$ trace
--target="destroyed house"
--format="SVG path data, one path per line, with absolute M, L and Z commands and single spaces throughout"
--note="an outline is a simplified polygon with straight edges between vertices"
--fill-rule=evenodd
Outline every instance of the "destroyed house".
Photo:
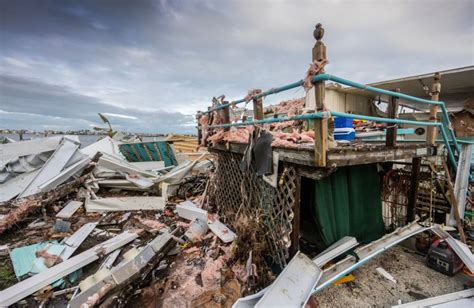
M 428 218 L 437 223 L 455 222 L 449 197 L 439 189 L 447 184 L 443 182 L 429 202 L 429 193 L 435 172 L 429 168 L 436 162 L 447 160 L 447 167 L 452 174 L 459 173 L 460 182 L 467 182 L 472 147 L 470 143 L 458 141 L 456 135 L 460 133 L 451 123 L 454 111 L 472 98 L 473 67 L 366 85 L 333 75 L 325 71 L 328 56 L 322 37 L 315 32 L 316 43 L 312 51 L 312 63 L 305 79 L 267 90 L 251 90 L 242 100 L 226 101 L 224 95 L 214 99 L 208 110 L 197 113 L 199 143 L 214 154 L 217 169 L 210 189 L 210 199 L 225 222 L 240 233 L 246 227 L 258 235 L 249 236 L 250 250 L 259 251 L 259 243 L 252 240 L 263 239 L 266 243 L 262 253 L 272 269 L 282 270 L 299 250 L 314 256 L 345 236 L 353 236 L 361 243 L 369 243 L 400 227 L 406 226 L 418 219 L 423 220 Z M 305 98 L 286 101 L 274 106 L 263 106 L 265 97 L 303 86 L 307 92 Z M 456 188 L 457 203 L 463 219 L 466 190 Z M 245 116 L 248 107 L 253 107 L 253 116 Z M 238 108 L 240 116 L 236 117 L 233 110 Z M 445 74 L 447 87 L 442 87 Z

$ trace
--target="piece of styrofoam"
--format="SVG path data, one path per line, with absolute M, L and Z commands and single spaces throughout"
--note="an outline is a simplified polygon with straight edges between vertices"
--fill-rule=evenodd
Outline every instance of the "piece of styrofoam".
M 176 209 L 180 217 L 186 219 L 193 221 L 197 219 L 199 219 L 203 221 L 207 221 L 207 211 L 199 208 L 192 202 L 190 201 L 184 201 L 176 206 Z
M 207 224 L 210 230 L 220 238 L 224 243 L 228 243 L 234 241 L 237 237 L 237 235 L 225 225 L 215 218 L 214 220 L 210 221 L 208 219 Z

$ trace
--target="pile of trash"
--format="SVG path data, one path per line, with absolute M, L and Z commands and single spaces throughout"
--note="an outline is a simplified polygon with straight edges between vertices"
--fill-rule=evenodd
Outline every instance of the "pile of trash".
M 221 286 L 226 277 L 217 275 L 223 264 L 230 258 L 231 246 L 237 235 L 220 221 L 217 215 L 201 208 L 206 194 L 209 176 L 214 166 L 207 152 L 192 160 L 180 159 L 180 164 L 165 167 L 163 161 L 150 161 L 130 162 L 122 154 L 119 148 L 121 142 L 107 137 L 82 149 L 76 136 L 61 136 L 11 143 L 0 145 L 0 197 L 0 275 L 1 279 L 0 306 L 19 304 L 33 306 L 55 305 L 77 307 L 93 306 L 101 303 L 119 305 L 129 302 L 131 297 L 139 301 L 147 299 L 147 290 L 154 287 L 158 277 L 165 273 L 184 286 L 180 289 L 174 284 L 168 286 L 167 292 L 189 293 L 191 287 L 197 295 Z M 189 278 L 183 273 L 193 260 L 196 264 L 194 271 L 200 275 L 201 282 L 194 286 L 195 276 L 187 288 L 180 280 Z M 234 302 L 240 295 L 240 282 L 229 282 L 234 291 Z M 186 297 L 176 295 L 167 296 L 166 301 L 183 301 Z M 197 296 L 187 298 L 189 304 Z M 179 262 L 185 262 L 180 266 L 175 266 Z

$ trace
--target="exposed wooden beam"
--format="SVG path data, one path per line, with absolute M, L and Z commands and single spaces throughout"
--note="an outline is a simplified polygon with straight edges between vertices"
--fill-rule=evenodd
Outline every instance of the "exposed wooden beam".
M 397 132 L 397 128 L 396 124 L 391 125 L 387 130 L 386 137 L 386 144 L 388 147 L 392 147 L 396 145 Z M 391 97 L 389 102 L 387 111 L 388 117 L 389 118 L 398 118 L 398 109 L 399 105 L 398 102 L 398 98 L 394 97 Z M 398 88 L 394 90 L 397 92 L 401 92 L 399 88 Z

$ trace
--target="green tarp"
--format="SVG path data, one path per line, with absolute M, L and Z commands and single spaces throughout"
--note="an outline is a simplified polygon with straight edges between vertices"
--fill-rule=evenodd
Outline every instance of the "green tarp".
M 335 242 L 344 236 L 353 236 L 360 242 L 368 242 L 380 238 L 384 233 L 384 226 L 382 218 L 381 191 L 381 185 L 376 164 L 363 165 L 344 167 L 338 169 L 335 173 L 321 180 L 315 181 L 314 198 L 314 202 L 312 208 L 312 216 L 316 223 L 317 231 L 322 242 L 327 246 Z

